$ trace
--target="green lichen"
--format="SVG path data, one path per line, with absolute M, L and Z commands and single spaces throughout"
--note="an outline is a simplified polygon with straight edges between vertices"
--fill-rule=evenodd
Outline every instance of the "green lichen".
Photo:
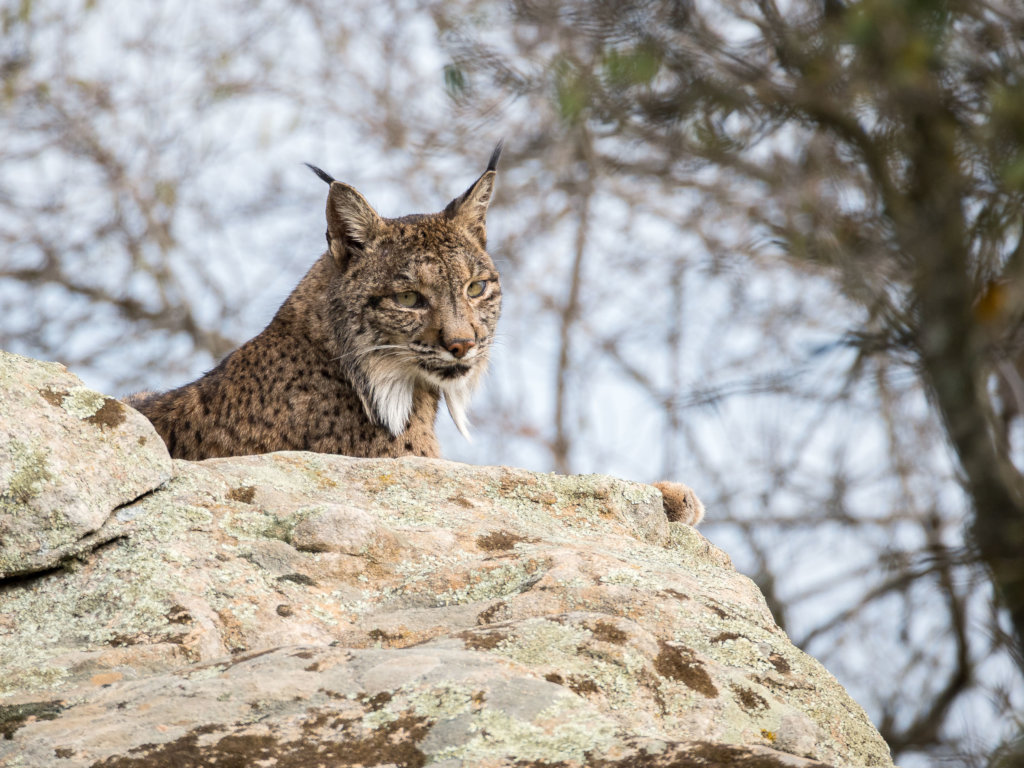
M 647 661 L 646 657 L 636 648 L 624 645 L 609 651 L 594 646 L 594 629 L 570 623 L 536 620 L 517 627 L 515 634 L 502 638 L 489 651 L 534 668 L 557 670 L 558 683 L 574 690 L 585 688 L 599 692 L 607 701 L 611 709 L 634 707 Z
M 483 571 L 474 571 L 470 573 L 470 583 L 463 587 L 438 594 L 435 599 L 437 606 L 454 605 L 492 599 L 522 592 L 535 581 L 540 564 L 531 559 L 521 562 L 506 564 Z
M 690 567 L 698 567 L 704 569 L 717 569 L 734 570 L 731 560 L 727 554 L 712 544 L 693 527 L 684 523 L 676 522 L 670 522 L 668 526 L 669 532 L 668 547 L 678 551 L 681 556 L 685 557 Z
M 540 619 L 525 623 L 517 628 L 517 634 L 499 644 L 495 650 L 501 655 L 528 666 L 553 664 L 555 659 L 574 658 L 590 634 L 586 629 L 570 624 Z
M 42 690 L 58 686 L 68 675 L 68 670 L 60 666 L 47 663 L 49 654 L 34 654 L 30 657 L 26 656 L 29 661 L 38 660 L 38 664 L 31 664 L 15 666 L 17 659 L 9 655 L 4 649 L 5 665 L 7 667 L 7 658 L 11 658 L 11 664 L 0 681 L 0 695 L 19 692 Z
M 413 682 L 389 694 L 386 705 L 363 716 L 363 724 L 372 730 L 379 730 L 412 714 L 435 723 L 465 718 L 468 739 L 465 743 L 442 748 L 430 754 L 430 762 L 454 759 L 473 765 L 514 754 L 519 761 L 578 760 L 582 765 L 587 752 L 607 750 L 616 740 L 616 728 L 610 719 L 599 716 L 580 717 L 581 701 L 569 692 L 552 691 L 553 702 L 532 716 L 524 718 L 491 703 L 488 689 L 455 683 L 439 683 L 425 689 Z
M 610 585 L 623 586 L 648 592 L 656 592 L 664 586 L 664 581 L 660 574 L 644 568 L 637 565 L 609 570 L 600 577 L 600 583 Z
M 422 555 L 414 559 L 403 560 L 393 566 L 396 574 L 403 577 L 407 583 L 415 583 L 425 580 L 438 571 L 455 567 L 464 563 L 475 563 L 479 560 L 478 554 L 460 549 L 445 555 Z
M 274 539 L 290 543 L 293 528 L 302 518 L 302 516 L 283 518 L 256 507 L 248 507 L 244 509 L 237 509 L 223 516 L 220 525 L 226 531 L 246 537 L 260 539 Z
M 35 497 L 41 493 L 45 484 L 54 479 L 48 463 L 49 452 L 48 448 L 37 448 L 27 445 L 16 439 L 11 439 L 7 446 L 7 453 L 13 466 L 13 470 L 4 488 L 0 492 L 0 513 L 18 513 Z
M 313 605 L 308 605 L 307 608 L 308 612 L 316 617 L 325 624 L 329 626 L 336 626 L 338 622 L 337 618 L 328 611 L 315 604 Z M 350 609 L 352 613 L 354 613 L 358 616 L 359 612 Z
M 517 763 L 527 764 L 557 760 L 561 764 L 587 764 L 587 753 L 603 754 L 616 742 L 616 726 L 610 719 L 590 710 L 582 716 L 580 702 L 576 696 L 567 693 L 556 698 L 554 702 L 530 721 L 515 717 L 500 709 L 488 707 L 473 717 L 471 729 L 474 734 L 467 743 L 440 750 L 431 756 L 435 760 L 457 759 L 466 765 L 476 765 L 514 755 Z
M 435 721 L 453 718 L 472 711 L 478 691 L 470 686 L 453 683 L 439 683 L 425 690 L 417 688 L 416 684 L 407 685 L 392 694 L 389 705 L 367 714 L 363 719 L 364 723 L 373 728 L 392 722 L 411 711 L 417 715 Z
M 94 416 L 105 404 L 107 398 L 101 394 L 82 386 L 70 388 L 66 395 L 62 398 L 61 407 L 70 415 L 83 420 Z
M 182 629 L 168 622 L 167 615 L 172 604 L 171 596 L 184 588 L 184 575 L 176 568 L 168 567 L 159 541 L 186 529 L 189 510 L 167 509 L 155 504 L 155 511 L 165 511 L 166 517 L 144 515 L 156 528 L 141 528 L 137 516 L 133 535 L 103 553 L 102 567 L 73 573 L 62 573 L 11 586 L 2 597 L 0 612 L 18 617 L 18 632 L 0 636 L 0 656 L 4 661 L 5 674 L 0 677 L 0 692 L 50 688 L 70 673 L 48 662 L 63 648 L 73 648 L 82 652 L 103 648 L 119 637 L 143 636 L 149 638 L 179 635 Z M 168 517 L 179 524 L 169 526 Z
M 188 531 L 205 529 L 212 523 L 214 516 L 210 508 L 196 504 L 192 504 L 182 500 L 191 496 L 192 484 L 189 477 L 176 476 L 162 486 L 160 492 L 117 510 L 116 517 L 120 522 L 135 521 L 137 530 L 134 535 L 156 542 L 174 541 Z

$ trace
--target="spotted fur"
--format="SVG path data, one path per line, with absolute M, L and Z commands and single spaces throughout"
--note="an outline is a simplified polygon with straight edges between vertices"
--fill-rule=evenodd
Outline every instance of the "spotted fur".
M 442 396 L 458 429 L 468 437 L 467 407 L 485 371 L 502 302 L 499 275 L 486 249 L 486 214 L 493 190 L 500 144 L 483 175 L 439 213 L 388 219 L 380 217 L 357 190 L 310 166 L 330 186 L 327 203 L 327 250 L 311 268 L 263 332 L 226 357 L 216 368 L 192 383 L 161 394 L 141 393 L 125 399 L 152 421 L 173 457 L 193 460 L 285 450 L 304 450 L 369 457 L 413 455 L 440 456 L 433 425 Z M 414 306 L 404 306 L 411 293 L 423 299 Z M 471 295 L 481 280 L 485 285 L 480 295 Z

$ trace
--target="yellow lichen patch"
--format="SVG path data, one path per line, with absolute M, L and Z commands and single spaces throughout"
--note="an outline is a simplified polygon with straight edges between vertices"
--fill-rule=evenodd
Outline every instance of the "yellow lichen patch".
M 384 472 L 366 478 L 364 482 L 364 486 L 367 491 L 371 493 L 379 493 L 395 485 L 397 482 L 392 473 L 388 472 Z
M 333 479 L 320 474 L 318 474 L 317 479 L 319 489 L 325 489 L 336 488 L 339 484 Z
M 776 736 L 775 732 L 765 729 L 761 729 L 761 736 L 770 742 L 774 743 L 776 740 Z
M 532 492 L 526 495 L 532 501 L 550 506 L 557 504 L 558 500 L 559 500 L 557 494 L 548 490 L 539 490 L 541 491 Z

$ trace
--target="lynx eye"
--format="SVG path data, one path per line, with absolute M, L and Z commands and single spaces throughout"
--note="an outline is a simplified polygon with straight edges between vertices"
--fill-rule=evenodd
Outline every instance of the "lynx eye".
M 472 298 L 476 298 L 482 295 L 486 287 L 487 281 L 483 280 L 475 281 L 469 284 L 466 291 L 468 297 Z
M 418 292 L 412 291 L 406 291 L 395 294 L 393 298 L 401 307 L 412 308 L 420 306 L 424 303 L 423 297 Z

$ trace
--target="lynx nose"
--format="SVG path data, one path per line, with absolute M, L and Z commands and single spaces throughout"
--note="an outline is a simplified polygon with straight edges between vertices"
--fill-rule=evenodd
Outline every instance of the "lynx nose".
M 456 339 L 446 343 L 446 348 L 455 358 L 460 359 L 464 357 L 471 348 L 475 347 L 475 342 L 470 339 L 466 338 L 464 339 Z

